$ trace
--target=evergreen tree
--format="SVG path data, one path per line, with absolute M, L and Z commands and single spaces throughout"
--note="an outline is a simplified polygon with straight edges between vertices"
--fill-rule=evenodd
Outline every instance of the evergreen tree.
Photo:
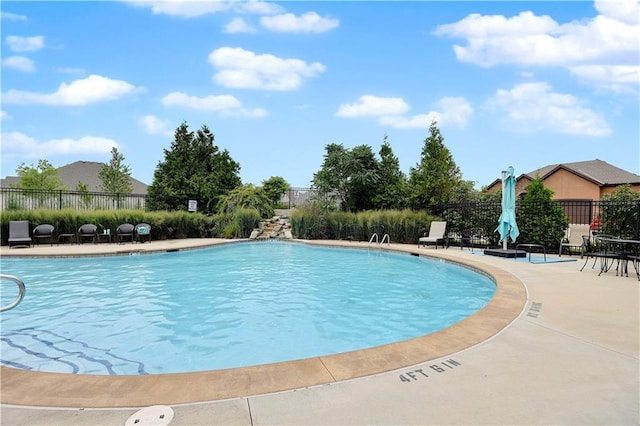
M 190 132 L 187 124 L 183 123 L 175 130 L 175 138 L 169 150 L 164 150 L 164 161 L 159 162 L 154 173 L 154 179 L 148 190 L 148 198 L 149 208 L 153 210 L 186 210 L 190 199 L 196 200 L 200 209 L 210 213 L 214 212 L 220 197 L 241 184 L 241 180 L 239 176 L 240 165 L 232 159 L 229 153 L 226 149 L 221 152 L 214 142 L 214 136 L 205 124 L 196 132 Z
M 382 146 L 379 152 L 380 160 L 378 193 L 374 196 L 373 203 L 376 209 L 401 209 L 406 206 L 407 198 L 407 179 L 404 173 L 400 171 L 399 161 L 393 152 L 385 134 Z
M 460 185 L 461 173 L 454 161 L 450 151 L 444 144 L 444 139 L 434 120 L 429 129 L 429 136 L 425 139 L 420 162 L 410 169 L 409 182 L 410 204 L 415 209 L 433 208 L 449 201 L 455 188 Z

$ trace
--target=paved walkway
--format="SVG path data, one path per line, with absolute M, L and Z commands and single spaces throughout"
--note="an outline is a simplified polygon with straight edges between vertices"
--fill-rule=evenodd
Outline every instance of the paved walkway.
M 535 264 L 474 254 L 452 247 L 446 250 L 391 244 L 390 249 L 425 254 L 487 267 L 494 274 L 505 274 L 524 284 L 527 292 L 520 312 L 502 331 L 467 348 L 405 367 L 362 377 L 307 386 L 291 390 L 196 403 L 170 404 L 176 414 L 170 425 L 358 424 L 551 424 L 640 425 L 639 306 L 640 284 L 635 276 L 616 278 L 614 270 L 597 277 L 598 271 L 588 267 L 579 273 L 583 261 Z M 6 403 L 14 384 L 2 368 L 1 423 L 9 425 L 122 425 L 140 407 L 93 409 L 82 404 L 60 409 Z M 172 250 L 219 243 L 219 240 L 183 240 L 129 245 L 94 245 L 14 249 L 0 248 L 0 255 L 49 255 L 53 253 L 87 254 L 88 248 L 96 255 L 125 250 Z M 44 380 L 32 392 L 44 399 L 56 394 L 55 383 Z M 104 388 L 85 389 L 87 400 L 100 397 Z M 451 333 L 448 344 L 458 344 L 459 336 Z M 263 378 L 277 384 L 278 375 Z M 152 387 L 138 389 L 139 393 L 153 391 Z M 226 378 L 231 387 L 233 376 Z M 163 391 L 171 395 L 172 388 Z

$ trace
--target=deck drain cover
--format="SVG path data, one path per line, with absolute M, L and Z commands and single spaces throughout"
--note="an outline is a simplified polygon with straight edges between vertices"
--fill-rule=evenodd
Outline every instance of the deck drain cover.
M 135 413 L 127 419 L 125 426 L 160 426 L 169 425 L 174 416 L 174 412 L 170 407 L 161 405 L 156 405 L 143 408 Z

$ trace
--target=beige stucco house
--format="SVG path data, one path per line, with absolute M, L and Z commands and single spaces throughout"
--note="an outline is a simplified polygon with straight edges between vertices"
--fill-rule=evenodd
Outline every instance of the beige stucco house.
M 612 165 L 602 160 L 596 160 L 549 165 L 517 177 L 516 191 L 519 196 L 525 193 L 530 182 L 538 177 L 542 178 L 545 186 L 554 192 L 553 200 L 600 200 L 605 194 L 613 192 L 616 188 L 624 184 L 629 184 L 632 190 L 640 193 L 640 176 Z M 501 191 L 501 179 L 497 179 L 485 188 L 486 192 Z

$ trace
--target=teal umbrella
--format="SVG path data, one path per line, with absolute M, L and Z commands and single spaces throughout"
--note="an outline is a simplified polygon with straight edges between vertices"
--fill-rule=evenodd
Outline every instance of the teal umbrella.
M 502 212 L 498 221 L 498 226 L 496 229 L 500 235 L 500 239 L 503 243 L 503 248 L 506 249 L 509 236 L 514 243 L 519 235 L 519 230 L 516 221 L 515 211 L 516 199 L 516 180 L 513 167 L 509 166 L 506 172 L 503 172 L 502 181 Z

